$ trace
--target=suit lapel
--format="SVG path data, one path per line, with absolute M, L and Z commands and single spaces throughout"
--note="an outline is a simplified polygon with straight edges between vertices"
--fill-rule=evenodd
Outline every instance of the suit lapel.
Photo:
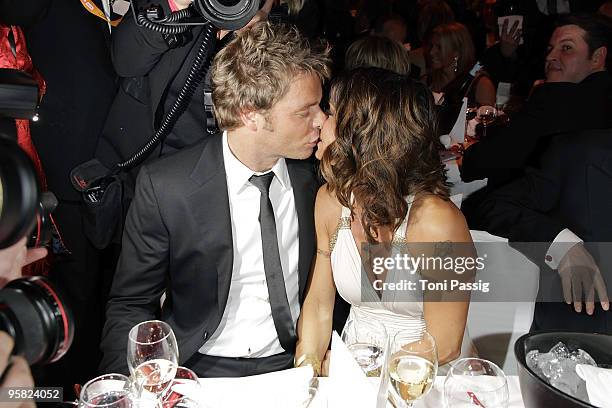
M 209 136 L 209 141 L 206 145 L 190 177 L 201 186 L 188 197 L 194 218 L 200 227 L 200 237 L 193 237 L 201 242 L 196 245 L 201 247 L 209 264 L 215 263 L 217 271 L 217 300 L 220 318 L 226 304 L 232 275 L 233 255 L 233 248 L 231 226 L 231 219 L 225 169 L 223 160 L 222 135 Z
M 296 209 L 298 220 L 299 252 L 298 271 L 299 293 L 300 305 L 303 301 L 304 291 L 310 271 L 315 247 L 314 212 L 314 201 L 316 194 L 316 184 L 310 162 L 293 160 L 287 160 L 288 170 L 293 190 Z

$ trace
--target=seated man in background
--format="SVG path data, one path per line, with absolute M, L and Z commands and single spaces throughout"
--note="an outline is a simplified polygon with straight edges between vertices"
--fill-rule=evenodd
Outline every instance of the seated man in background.
M 176 335 L 180 355 L 179 363 L 192 369 L 201 377 L 245 376 L 289 368 L 293 365 L 296 337 L 295 328 L 315 248 L 313 208 L 318 182 L 309 159 L 319 139 L 320 129 L 326 117 L 319 107 L 322 96 L 322 81 L 329 76 L 327 50 L 316 50 L 293 28 L 261 23 L 241 33 L 216 55 L 212 69 L 213 101 L 219 126 L 224 132 L 142 168 L 138 178 L 135 195 L 126 220 L 121 255 L 111 291 L 101 349 L 104 355 L 100 370 L 126 372 L 126 349 L 129 331 L 135 324 L 158 317 L 170 324 Z M 165 304 L 160 309 L 160 297 L 166 293 Z
M 546 82 L 535 88 L 525 107 L 513 117 L 508 127 L 495 132 L 491 129 L 486 139 L 472 145 L 465 151 L 461 171 L 462 181 L 488 178 L 488 188 L 471 196 L 462 207 L 472 229 L 487 230 L 487 214 L 479 209 L 479 202 L 492 190 L 522 175 L 524 166 L 537 163 L 551 136 L 561 132 L 589 129 L 603 129 L 612 127 L 612 79 L 608 71 L 610 56 L 609 48 L 612 35 L 612 25 L 607 17 L 596 15 L 564 16 L 551 37 L 546 63 Z

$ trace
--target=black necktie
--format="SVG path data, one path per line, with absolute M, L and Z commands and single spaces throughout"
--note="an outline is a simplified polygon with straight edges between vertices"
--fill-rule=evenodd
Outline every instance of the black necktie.
M 269 189 L 274 176 L 273 171 L 259 176 L 254 175 L 248 180 L 260 190 L 260 214 L 259 218 L 261 229 L 264 267 L 273 319 L 281 346 L 287 351 L 293 351 L 295 347 L 296 336 L 287 296 L 279 252 L 274 212 L 269 196 Z
M 548 15 L 551 16 L 556 15 L 557 13 L 557 0 L 547 0 L 547 7 Z

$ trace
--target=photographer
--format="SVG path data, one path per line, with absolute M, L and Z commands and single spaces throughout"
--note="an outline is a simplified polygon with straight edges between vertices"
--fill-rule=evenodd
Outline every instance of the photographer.
M 11 356 L 14 345 L 14 340 L 6 332 L 0 331 L 0 374 L 3 380 L 0 384 L 0 388 L 15 387 L 34 387 L 34 382 L 27 362 L 22 356 Z M 8 282 L 21 276 L 21 271 L 22 267 L 43 258 L 48 254 L 45 248 L 26 249 L 26 239 L 24 238 L 17 243 L 7 248 L 0 250 L 0 288 L 4 287 Z M 34 402 L 17 402 L 9 404 L 3 403 L 2 407 L 18 407 L 23 408 L 36 406 Z
M 134 20 L 133 13 L 129 11 L 113 33 L 111 53 L 114 67 L 121 80 L 121 86 L 110 110 L 95 156 L 106 166 L 110 168 L 116 163 L 127 159 L 148 141 L 160 124 L 160 120 L 173 105 L 195 59 L 204 31 L 202 26 L 195 26 L 183 34 L 165 38 L 163 34 L 140 26 Z M 206 136 L 207 115 L 205 109 L 206 104 L 210 105 L 205 96 L 205 79 L 198 86 L 184 113 L 180 117 L 162 143 L 148 157 L 153 158 L 175 151 L 199 141 Z M 164 16 L 168 16 L 172 11 L 181 10 L 189 6 L 190 0 L 161 1 Z M 274 0 L 267 0 L 249 24 L 266 19 Z M 224 36 L 228 32 L 220 31 L 218 37 Z

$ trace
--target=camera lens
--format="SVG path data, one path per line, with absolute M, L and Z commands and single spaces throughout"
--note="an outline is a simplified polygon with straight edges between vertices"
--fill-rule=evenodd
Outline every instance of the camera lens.
M 50 282 L 44 277 L 37 276 L 27 278 L 17 279 L 10 282 L 0 291 L 0 330 L 5 331 L 14 338 L 15 346 L 13 353 L 23 355 L 30 364 L 43 364 L 56 361 L 66 353 L 72 342 L 74 334 L 74 323 L 70 310 Z
M 224 6 L 229 7 L 233 7 L 240 3 L 240 0 L 218 0 L 218 2 Z
M 0 249 L 5 248 L 14 244 L 29 233 L 35 224 L 39 190 L 36 174 L 33 166 L 27 154 L 18 146 L 16 142 L 0 135 L 0 179 L 1 189 L 0 200 L 2 204 L 0 211 Z
M 236 30 L 245 26 L 256 13 L 259 7 L 259 0 L 194 0 L 194 7 L 203 17 L 219 29 L 230 30 Z

